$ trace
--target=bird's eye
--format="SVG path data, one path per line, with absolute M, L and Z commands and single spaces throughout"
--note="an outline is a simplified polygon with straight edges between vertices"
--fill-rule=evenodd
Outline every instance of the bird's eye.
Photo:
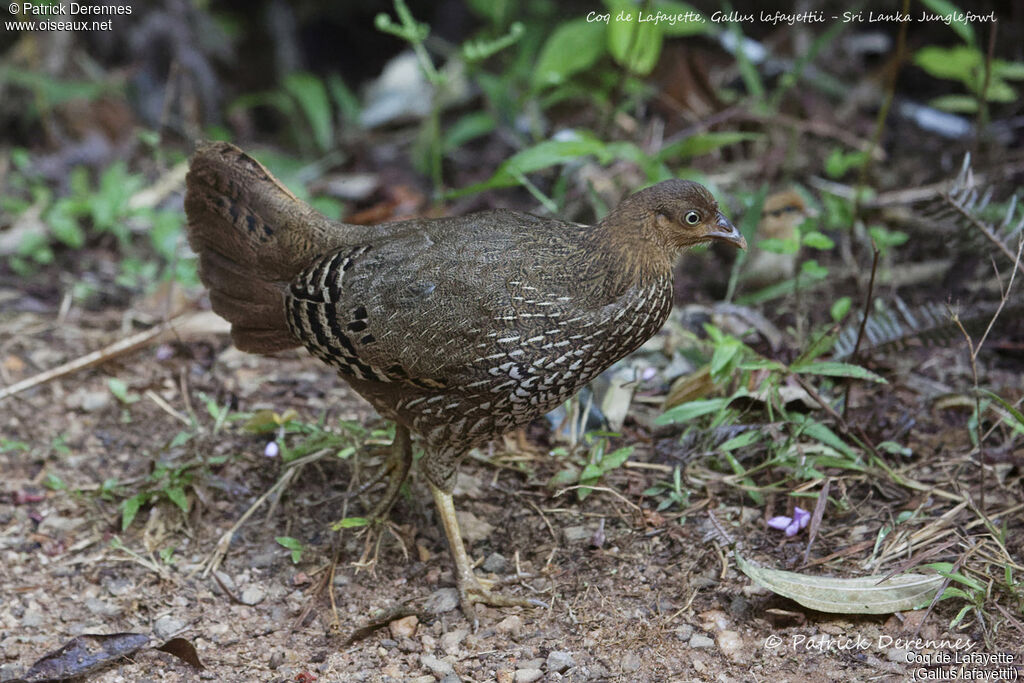
M 693 226 L 698 224 L 701 220 L 700 214 L 696 211 L 691 210 L 686 213 L 684 217 L 685 222 L 689 225 Z

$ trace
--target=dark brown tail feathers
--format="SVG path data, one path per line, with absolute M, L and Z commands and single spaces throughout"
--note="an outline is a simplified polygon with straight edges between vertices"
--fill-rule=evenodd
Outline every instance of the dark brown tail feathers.
M 192 159 L 186 181 L 185 205 L 190 246 L 199 256 L 199 276 L 209 290 L 213 310 L 232 324 L 232 340 L 240 350 L 257 353 L 270 353 L 300 345 L 287 328 L 284 305 L 284 293 L 289 282 L 316 257 L 344 244 L 344 226 L 329 220 L 298 199 L 259 163 L 228 142 L 200 143 Z

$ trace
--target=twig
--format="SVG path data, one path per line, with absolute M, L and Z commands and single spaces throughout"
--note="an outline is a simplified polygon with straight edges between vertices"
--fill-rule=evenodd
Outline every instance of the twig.
M 863 307 L 864 309 L 862 318 L 853 350 L 850 357 L 850 363 L 857 363 L 857 356 L 865 331 L 867 322 L 869 318 L 871 310 L 871 302 L 873 298 L 873 292 L 880 253 L 880 251 L 872 238 L 873 258 L 871 272 L 867 291 Z M 843 406 L 843 415 L 845 419 L 849 405 L 849 398 L 851 387 L 851 383 L 847 383 L 844 395 Z
M 820 394 L 813 386 L 798 375 L 793 374 L 793 377 L 797 382 L 836 422 L 842 432 L 847 435 L 856 438 L 844 417 L 839 414 Z M 878 456 L 877 450 L 871 441 L 867 439 L 865 434 L 861 431 L 859 439 L 863 441 L 863 445 L 871 451 L 873 455 Z
M 806 565 L 812 547 L 817 535 L 824 512 L 827 506 L 829 492 L 831 485 L 831 478 L 826 478 L 821 490 L 818 495 L 814 511 L 809 524 L 808 536 L 808 540 L 802 560 L 802 565 Z
M 323 449 L 298 459 L 288 464 L 284 472 L 274 484 L 258 498 L 230 529 L 221 536 L 214 550 L 204 564 L 202 576 L 205 578 L 210 572 L 216 570 L 225 556 L 230 545 L 234 535 L 249 518 L 273 495 L 285 489 L 301 470 L 303 466 L 312 462 L 331 452 L 330 449 Z
M 1017 252 L 1014 258 L 1014 267 L 1011 271 L 1010 279 L 1001 297 L 1000 302 L 977 346 L 955 312 L 951 312 L 953 320 L 965 338 L 970 354 L 970 361 L 974 389 L 975 409 L 975 441 L 977 446 L 980 471 L 979 510 L 983 515 L 985 510 L 985 491 L 986 487 L 984 442 L 981 432 L 981 400 L 977 362 L 977 358 L 991 330 L 1007 302 L 1014 283 L 1017 271 L 1022 268 L 1021 259 L 1024 248 L 1024 234 L 1018 240 Z
M 199 333 L 216 333 L 227 330 L 227 323 L 211 312 L 197 312 L 177 317 L 143 332 L 128 337 L 97 351 L 89 353 L 74 360 L 38 374 L 0 390 L 0 401 L 28 389 L 106 362 L 112 359 L 145 347 L 160 340 L 171 338 L 187 337 Z

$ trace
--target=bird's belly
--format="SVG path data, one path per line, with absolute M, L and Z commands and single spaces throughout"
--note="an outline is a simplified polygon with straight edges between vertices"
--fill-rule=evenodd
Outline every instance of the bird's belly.
M 384 415 L 400 421 L 422 437 L 433 448 L 463 450 L 525 424 L 557 407 L 615 362 L 637 348 L 658 331 L 671 311 L 671 290 L 667 282 L 660 282 L 639 293 L 626 305 L 618 307 L 607 316 L 556 334 L 522 335 L 513 342 L 489 345 L 463 375 L 463 380 L 442 389 L 427 389 L 406 385 L 403 391 L 396 393 L 394 385 L 387 386 L 385 392 L 376 396 L 366 395 Z

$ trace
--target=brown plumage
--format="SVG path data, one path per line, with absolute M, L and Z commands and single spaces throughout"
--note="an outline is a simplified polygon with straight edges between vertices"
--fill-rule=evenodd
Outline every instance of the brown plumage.
M 463 610 L 473 620 L 472 602 L 504 605 L 530 602 L 494 595 L 479 585 L 462 545 L 450 496 L 458 463 L 471 447 L 520 426 L 556 407 L 614 362 L 638 347 L 659 329 L 671 310 L 671 267 L 678 253 L 689 246 L 717 238 L 745 247 L 744 239 L 720 212 L 713 197 L 699 184 L 681 180 L 666 181 L 629 197 L 595 227 L 503 210 L 447 218 L 410 220 L 368 227 L 332 222 L 298 200 L 258 163 L 228 143 L 212 143 L 199 146 L 188 173 L 186 203 L 190 243 L 199 256 L 199 271 L 215 311 L 232 323 L 232 339 L 239 349 L 263 354 L 301 345 L 335 369 L 384 416 L 399 424 L 387 493 L 375 513 L 384 515 L 393 501 L 410 465 L 409 431 L 421 437 L 426 453 L 422 463 L 452 549 Z

